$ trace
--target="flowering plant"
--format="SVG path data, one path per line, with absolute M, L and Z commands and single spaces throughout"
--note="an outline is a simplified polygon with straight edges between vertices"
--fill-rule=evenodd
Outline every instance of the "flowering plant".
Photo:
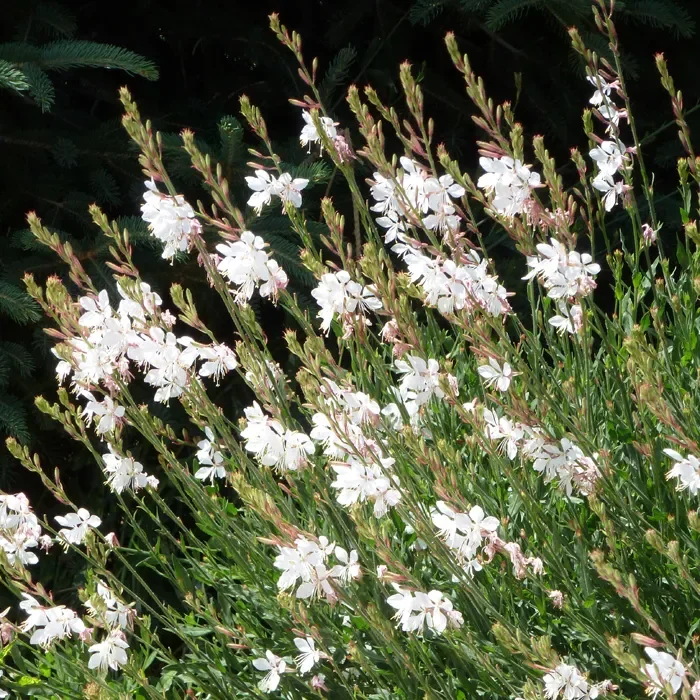
M 112 242 L 115 293 L 95 286 L 70 248 L 30 213 L 30 229 L 69 265 L 77 296 L 52 276 L 43 288 L 27 275 L 28 290 L 55 323 L 59 403 L 37 398 L 37 405 L 94 455 L 110 493 L 103 503 L 74 503 L 58 469 L 51 476 L 21 444 L 8 442 L 12 452 L 69 511 L 54 524 L 39 517 L 23 493 L 0 495 L 0 540 L 5 584 L 20 602 L 0 620 L 5 686 L 19 696 L 78 698 L 260 697 L 493 698 L 700 697 L 695 645 L 700 521 L 693 507 L 700 485 L 697 411 L 700 243 L 693 215 L 700 174 L 684 121 L 682 103 L 661 56 L 656 59 L 688 154 L 678 162 L 684 221 L 677 263 L 665 254 L 651 184 L 625 89 L 611 7 L 601 2 L 593 13 L 616 62 L 600 59 L 570 30 L 595 92 L 584 114 L 590 156 L 571 150 L 577 178 L 568 182 L 537 136 L 529 146 L 508 102 L 495 107 L 451 34 L 445 44 L 478 112 L 482 174 L 475 180 L 433 138 L 433 122 L 424 116 L 422 91 L 407 64 L 400 71 L 409 117 L 403 120 L 370 88 L 347 93 L 364 145 L 357 151 L 323 105 L 298 37 L 272 16 L 271 28 L 296 57 L 310 93 L 300 101 L 301 144 L 331 161 L 352 197 L 354 232 L 327 196 L 320 205 L 327 232 L 320 241 L 311 235 L 303 203 L 316 195 L 308 181 L 285 172 L 260 111 L 243 97 L 240 111 L 265 148 L 254 152 L 247 210 L 235 205 L 221 171 L 184 130 L 181 142 L 213 200 L 193 206 L 176 191 L 162 161 L 160 139 L 123 89 L 124 126 L 139 148 L 146 181 L 142 213 L 168 259 L 186 252 L 196 256 L 232 331 L 217 338 L 182 284 L 155 291 L 135 267 L 127 234 L 92 206 L 93 221 Z M 303 244 L 302 261 L 316 279 L 316 316 L 304 310 L 287 288 L 287 275 L 255 229 L 255 215 L 279 206 Z M 520 253 L 529 313 L 517 312 L 479 233 L 482 214 L 504 230 Z M 56 542 L 84 563 L 78 592 L 48 591 L 32 573 L 38 558 Z M 251 303 L 259 297 L 287 312 L 286 344 L 298 371 L 288 377 L 270 350 Z M 232 415 L 212 399 L 214 385 L 243 381 L 254 397 L 241 415 Z M 612 309 L 597 297 L 598 277 L 605 266 L 613 282 Z M 176 405 L 188 416 L 185 430 L 165 420 L 158 404 Z M 619 236 L 607 215 L 614 208 L 630 220 L 631 240 Z M 404 152 L 390 157 L 385 152 L 384 125 L 393 128 Z M 117 507 L 120 535 L 103 527 Z M 365 188 L 360 175 L 363 162 L 374 171 Z

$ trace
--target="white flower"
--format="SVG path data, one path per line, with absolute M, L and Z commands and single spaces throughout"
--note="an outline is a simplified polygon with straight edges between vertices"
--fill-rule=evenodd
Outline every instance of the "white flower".
M 109 668 L 116 671 L 122 666 L 126 664 L 128 659 L 126 650 L 129 646 L 123 633 L 119 630 L 113 630 L 105 640 L 89 647 L 90 658 L 88 664 L 89 669 L 96 669 L 102 673 L 106 673 Z
M 657 229 L 653 229 L 651 225 L 645 222 L 642 226 L 642 239 L 645 245 L 647 246 L 655 244 L 657 240 L 657 234 L 661 228 L 661 225 Z
M 84 604 L 92 616 L 96 618 L 109 627 L 116 627 L 124 629 L 131 629 L 133 625 L 133 620 L 136 615 L 134 608 L 134 603 L 127 605 L 117 598 L 116 596 L 104 582 L 98 580 L 96 588 L 96 598 L 89 599 Z
M 135 460 L 131 457 L 123 457 L 116 452 L 113 446 L 108 444 L 110 453 L 103 455 L 104 466 L 104 470 L 108 477 L 107 483 L 114 492 L 121 493 L 126 489 L 131 489 L 135 491 L 148 485 L 149 476 L 143 471 L 143 465 Z
M 245 179 L 250 189 L 254 191 L 246 203 L 256 211 L 259 216 L 264 206 L 270 203 L 272 195 L 276 193 L 278 186 L 276 178 L 264 169 L 255 169 L 255 176 L 246 176 Z
M 592 183 L 593 187 L 603 193 L 603 202 L 605 210 L 609 212 L 616 205 L 618 198 L 622 198 L 628 187 L 623 181 L 615 181 L 612 175 L 606 172 L 601 172 L 593 179 Z
M 79 324 L 88 328 L 100 327 L 104 325 L 107 319 L 113 317 L 107 290 L 101 290 L 96 298 L 86 296 L 79 298 L 79 304 L 86 312 L 80 316 Z
M 389 508 L 393 507 L 400 501 L 401 495 L 399 490 L 394 486 L 398 485 L 397 479 L 391 475 L 390 469 L 394 462 L 392 458 L 381 459 L 371 464 L 364 464 L 351 455 L 346 463 L 335 462 L 331 465 L 336 474 L 336 479 L 331 483 L 332 487 L 339 490 L 336 501 L 344 506 L 350 506 L 357 502 L 362 503 L 368 500 L 374 503 L 374 515 L 378 518 L 383 517 L 387 512 Z
M 286 668 L 286 661 L 267 650 L 264 658 L 254 659 L 252 663 L 257 670 L 267 672 L 264 678 L 258 684 L 258 688 L 263 692 L 267 693 L 276 690 L 279 684 L 281 674 L 285 672 Z
M 284 173 L 279 176 L 274 194 L 278 195 L 283 202 L 290 202 L 296 208 L 300 207 L 302 203 L 301 191 L 308 185 L 309 180 L 302 178 L 293 178 L 289 173 Z
M 500 446 L 511 460 L 515 459 L 520 442 L 524 436 L 523 427 L 519 424 L 515 424 L 505 417 L 500 417 L 493 411 L 489 409 L 484 409 L 483 416 L 486 426 L 486 433 L 490 440 L 500 440 Z
M 42 529 L 36 516 L 31 510 L 28 499 L 24 493 L 0 495 L 0 546 L 4 551 L 8 561 L 11 566 L 18 564 L 29 566 L 38 563 L 38 556 L 31 550 L 45 541 L 41 533 Z
M 619 88 L 619 84 L 617 80 L 609 83 L 599 74 L 592 76 L 586 76 L 586 79 L 596 88 L 592 97 L 590 98 L 589 103 L 595 106 L 601 105 L 605 102 L 609 103 L 610 90 Z
M 34 552 L 30 550 L 38 546 L 39 542 L 31 530 L 19 529 L 15 531 L 0 534 L 0 546 L 4 551 L 9 564 L 12 565 L 19 563 L 24 566 L 29 566 L 38 563 L 38 557 Z
M 194 211 L 181 194 L 173 197 L 160 193 L 154 181 L 145 181 L 146 189 L 144 196 L 144 203 L 141 208 L 143 220 L 148 223 L 150 232 L 164 244 L 163 258 L 173 258 L 177 252 L 187 251 L 191 246 L 193 237 L 201 231 L 201 226 L 195 217 Z
M 675 450 L 668 448 L 663 450 L 665 454 L 673 459 L 675 463 L 671 470 L 669 470 L 666 476 L 667 479 L 676 478 L 678 481 L 677 490 L 683 490 L 688 489 L 692 495 L 696 495 L 700 489 L 700 460 L 690 453 L 686 458 Z
M 285 288 L 287 281 L 286 275 L 274 260 L 270 259 L 265 249 L 265 243 L 262 238 L 249 231 L 243 231 L 238 241 L 217 245 L 217 251 L 223 256 L 216 266 L 220 273 L 237 286 L 236 299 L 237 303 L 244 303 L 251 298 L 256 287 L 262 283 L 260 290 L 261 296 L 269 296 L 276 297 L 278 289 Z
M 397 372 L 402 373 L 403 377 L 399 385 L 399 391 L 404 402 L 413 401 L 420 406 L 428 402 L 432 397 L 443 398 L 444 392 L 440 386 L 440 375 L 438 362 L 434 359 L 425 360 L 418 356 L 407 354 L 401 360 L 397 359 L 394 364 Z
M 309 672 L 319 661 L 321 657 L 321 653 L 315 649 L 315 643 L 313 639 L 307 636 L 306 638 L 295 638 L 294 643 L 300 653 L 296 658 L 299 673 L 303 675 Z
M 591 689 L 585 677 L 579 673 L 577 667 L 561 663 L 553 670 L 544 676 L 543 680 L 545 687 L 544 693 L 546 698 L 553 700 L 561 697 L 565 700 L 580 700 L 597 697 L 598 693 L 594 691 L 595 694 L 590 694 Z
M 528 166 L 524 165 L 520 160 L 514 160 L 506 155 L 500 158 L 491 158 L 481 157 L 478 161 L 486 173 L 477 180 L 477 186 L 493 196 L 491 204 L 497 212 L 509 217 L 522 213 L 531 197 L 532 189 L 540 186 L 540 177 L 538 173 L 531 173 Z
M 450 549 L 454 550 L 460 561 L 471 574 L 475 567 L 472 562 L 475 558 L 484 538 L 497 531 L 499 524 L 498 519 L 491 516 L 487 517 L 480 506 L 473 506 L 468 514 L 455 512 L 444 501 L 437 501 L 436 507 L 431 513 L 431 517 L 440 537 Z
M 560 335 L 566 332 L 573 335 L 578 333 L 582 327 L 583 319 L 582 308 L 578 304 L 567 307 L 566 303 L 561 299 L 557 299 L 557 304 L 560 314 L 555 315 L 548 319 L 548 323 L 554 327 Z
M 605 104 L 598 107 L 598 111 L 603 119 L 608 122 L 606 129 L 607 134 L 613 134 L 619 126 L 620 119 L 627 118 L 627 111 L 618 109 L 614 104 L 610 103 L 609 104 Z
M 384 240 L 386 244 L 396 241 L 406 242 L 406 225 L 404 221 L 396 211 L 390 210 L 387 214 L 376 219 L 376 223 L 381 227 L 386 229 L 384 236 Z
M 669 685 L 675 695 L 680 689 L 686 674 L 686 670 L 683 664 L 671 655 L 665 652 L 661 652 L 651 647 L 645 647 L 645 652 L 652 663 L 644 665 L 643 670 L 648 679 L 647 694 L 655 698 Z
M 382 304 L 369 287 L 361 285 L 351 279 L 348 271 L 342 270 L 335 273 L 327 273 L 322 276 L 318 286 L 310 293 L 321 308 L 317 315 L 322 321 L 321 328 L 327 334 L 336 315 L 340 315 L 344 318 L 358 313 L 363 314 L 370 310 L 378 310 L 382 308 Z
M 392 584 L 397 592 L 388 598 L 386 602 L 397 611 L 392 618 L 397 620 L 399 625 L 403 628 L 407 625 L 413 610 L 414 599 L 412 591 L 404 591 L 396 584 Z
M 335 557 L 341 563 L 336 565 L 330 570 L 329 574 L 331 577 L 339 579 L 341 583 L 346 584 L 355 579 L 360 578 L 360 566 L 358 562 L 358 554 L 356 550 L 352 550 L 349 554 L 343 547 L 336 546 L 334 552 Z
M 450 204 L 451 199 L 457 199 L 461 197 L 465 194 L 465 188 L 455 182 L 450 174 L 446 174 L 437 179 L 433 177 L 426 179 L 424 185 L 424 190 L 427 197 L 429 208 L 436 212 L 441 210 L 445 206 Z
M 89 528 L 98 528 L 101 524 L 101 519 L 96 515 L 92 515 L 84 508 L 79 508 L 77 513 L 70 513 L 64 516 L 55 516 L 55 520 L 63 527 L 58 533 L 58 538 L 63 540 L 66 550 L 69 543 L 79 545 L 83 543 L 86 537 Z
M 279 297 L 279 291 L 287 288 L 288 282 L 288 277 L 286 273 L 274 259 L 268 258 L 267 265 L 267 276 L 262 278 L 263 283 L 259 286 L 259 293 L 264 298 L 271 297 L 274 301 Z
M 309 112 L 305 110 L 301 113 L 305 123 L 300 135 L 300 142 L 302 146 L 309 145 L 309 154 L 310 152 L 310 144 L 320 142 L 321 138 L 313 121 Z M 336 138 L 337 134 L 336 128 L 337 124 L 331 118 L 319 115 L 318 118 L 322 128 L 327 137 L 332 141 Z
M 625 155 L 626 149 L 623 144 L 613 141 L 602 141 L 599 146 L 593 148 L 588 154 L 598 167 L 599 173 L 611 176 L 617 173 L 622 167 L 625 161 Z
M 387 598 L 387 603 L 397 611 L 392 618 L 397 620 L 397 624 L 403 631 L 423 633 L 424 624 L 436 634 L 442 634 L 448 626 L 459 627 L 463 624 L 463 617 L 461 613 L 453 609 L 452 602 L 444 598 L 441 592 L 433 590 L 426 594 L 420 591 L 414 592 L 402 590 L 398 585 L 393 584 L 397 593 Z
M 214 478 L 224 478 L 226 474 L 223 464 L 224 458 L 222 453 L 216 449 L 217 447 L 214 435 L 208 425 L 205 429 L 206 438 L 200 441 L 197 446 L 198 450 L 196 458 L 201 466 L 195 474 L 195 478 L 203 481 L 210 480 L 213 484 Z
M 150 285 L 144 282 L 140 282 L 138 287 L 128 287 L 128 293 L 121 283 L 117 283 L 117 291 L 122 298 L 119 304 L 118 313 L 121 316 L 127 316 L 146 323 L 146 315 L 152 316 L 162 304 L 162 298 L 155 292 L 151 291 Z
M 218 385 L 220 379 L 226 373 L 235 369 L 238 365 L 234 351 L 224 344 L 217 344 L 219 345 L 203 346 L 198 349 L 200 359 L 205 360 L 204 364 L 200 368 L 198 374 L 204 377 L 212 376 Z
M 90 400 L 80 414 L 86 418 L 86 422 L 89 426 L 94 415 L 99 417 L 99 421 L 96 431 L 98 435 L 103 435 L 114 430 L 125 414 L 125 408 L 116 404 L 110 396 L 106 395 L 100 403 L 90 392 L 85 392 L 85 396 Z
M 485 380 L 485 384 L 488 388 L 495 384 L 497 389 L 502 392 L 508 391 L 512 377 L 519 373 L 513 373 L 512 369 L 509 363 L 505 362 L 502 368 L 494 358 L 489 358 L 488 365 L 483 365 L 478 368 L 478 374 Z
M 24 600 L 18 605 L 28 616 L 22 625 L 22 631 L 27 632 L 34 630 L 29 643 L 45 647 L 49 646 L 55 640 L 63 639 L 73 634 L 80 635 L 85 631 L 85 625 L 75 612 L 62 606 L 47 607 L 43 606 L 29 594 L 22 593 Z
M 548 291 L 547 296 L 554 299 L 573 299 L 586 296 L 597 286 L 593 277 L 600 272 L 600 266 L 594 262 L 590 254 L 573 251 L 567 251 L 566 247 L 555 238 L 551 238 L 549 244 L 543 243 L 536 245 L 538 256 L 528 256 L 526 265 L 532 269 L 522 278 L 527 280 L 537 277 Z

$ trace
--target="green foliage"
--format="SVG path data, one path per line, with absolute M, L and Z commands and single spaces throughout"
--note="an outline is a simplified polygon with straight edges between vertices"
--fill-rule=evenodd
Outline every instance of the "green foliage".
M 87 41 L 75 40 L 61 40 L 38 46 L 23 42 L 11 42 L 0 44 L 0 85 L 19 92 L 28 91 L 37 104 L 45 111 L 49 111 L 55 99 L 54 86 L 45 71 L 64 71 L 77 68 L 103 68 L 120 70 L 130 74 L 139 75 L 149 80 L 155 80 L 159 77 L 155 64 L 133 52 L 119 47 Z
M 319 86 L 319 91 L 324 102 L 331 103 L 335 98 L 336 92 L 347 84 L 351 69 L 357 58 L 357 50 L 352 46 L 348 46 L 340 49 L 330 63 Z
M 29 297 L 26 291 L 6 280 L 0 278 L 0 314 L 6 315 L 11 320 L 17 323 L 24 324 L 31 322 L 36 322 L 40 317 L 39 307 L 34 300 Z
M 79 382 L 96 397 L 116 402 L 124 411 L 117 424 L 85 423 L 85 398 L 60 391 L 58 405 L 42 399 L 38 405 L 88 451 L 117 493 L 100 498 L 66 489 L 65 460 L 53 474 L 13 440 L 7 443 L 12 453 L 69 512 L 96 503 L 104 522 L 63 553 L 41 556 L 61 567 L 79 562 L 69 585 L 51 598 L 35 569 L 0 559 L 5 584 L 14 596 L 33 595 L 44 606 L 67 604 L 75 587 L 94 641 L 127 637 L 129 661 L 114 672 L 95 673 L 76 631 L 44 649 L 18 635 L 0 652 L 9 688 L 20 697 L 94 697 L 157 700 L 163 697 L 260 698 L 270 680 L 288 700 L 312 698 L 322 683 L 329 697 L 405 700 L 555 698 L 568 694 L 629 700 L 662 691 L 648 665 L 652 645 L 682 666 L 684 699 L 700 676 L 694 608 L 700 587 L 698 495 L 700 236 L 697 230 L 699 177 L 689 142 L 679 165 L 682 224 L 674 252 L 668 238 L 649 239 L 661 226 L 642 144 L 626 125 L 611 128 L 613 138 L 630 136 L 635 166 L 614 174 L 629 189 L 610 214 L 591 184 L 595 172 L 573 177 L 543 150 L 542 139 L 525 137 L 496 116 L 510 113 L 473 89 L 481 81 L 456 60 L 485 124 L 486 145 L 513 155 L 526 141 L 547 184 L 522 190 L 527 209 L 510 214 L 487 187 L 479 187 L 443 149 L 432 149 L 411 77 L 405 78 L 409 109 L 394 125 L 398 142 L 413 145 L 414 166 L 428 177 L 446 174 L 465 191 L 451 198 L 471 236 L 436 236 L 400 189 L 405 176 L 393 167 L 398 153 L 375 148 L 358 151 L 393 189 L 406 238 L 427 272 L 418 275 L 377 236 L 365 186 L 357 192 L 358 161 L 342 162 L 333 150 L 322 160 L 282 161 L 267 137 L 262 144 L 276 167 L 330 186 L 330 163 L 364 222 L 362 253 L 351 255 L 329 199 L 321 206 L 326 230 L 307 187 L 301 209 L 268 207 L 258 219 L 237 209 L 241 183 L 224 181 L 223 172 L 236 173 L 244 140 L 230 116 L 218 124 L 219 140 L 183 138 L 183 151 L 219 201 L 203 200 L 204 237 L 196 244 L 210 287 L 183 285 L 183 277 L 203 272 L 183 259 L 141 275 L 127 244 L 148 235 L 140 218 L 124 217 L 115 228 L 103 217 L 92 245 L 102 251 L 106 238 L 119 261 L 120 297 L 111 292 L 109 316 L 125 293 L 138 308 L 129 323 L 151 329 L 143 360 L 117 343 L 109 379 Z M 262 322 L 272 302 L 258 297 L 241 305 L 235 280 L 222 278 L 210 256 L 220 232 L 245 229 L 250 220 L 291 275 L 321 288 L 340 266 L 370 307 L 336 308 L 326 335 L 287 290 L 274 301 L 285 310 L 288 376 L 280 375 Z M 93 278 L 71 294 L 52 281 L 44 290 L 29 284 L 65 338 L 80 339 L 82 301 L 108 286 Z M 485 220 L 512 245 L 513 280 L 534 266 L 541 271 L 505 303 L 501 260 L 489 261 L 482 236 Z M 228 371 L 217 384 L 191 354 L 193 347 L 210 350 L 233 337 L 242 384 Z M 174 182 L 128 99 L 130 133 L 158 182 Z M 98 584 L 133 607 L 133 621 L 117 633 L 98 598 Z M 182 370 L 172 412 L 152 395 L 164 366 Z M 142 282 L 154 283 L 154 274 L 172 278 L 171 297 L 158 312 L 141 298 Z M 153 338 L 168 331 L 181 338 L 155 359 Z M 56 253 L 65 251 L 33 217 L 32 232 Z M 303 639 L 315 644 L 313 674 L 301 670 Z M 164 152 L 170 163 L 182 164 L 170 135 Z M 220 400 L 239 391 L 246 412 Z M 14 244 L 33 253 L 25 231 L 16 232 Z M 174 306 L 182 313 L 175 326 L 161 312 Z M 366 146 L 376 146 L 377 131 L 364 125 Z M 115 488 L 114 469 L 125 470 L 126 488 Z M 278 679 L 261 661 L 286 664 Z M 305 246 L 304 268 L 296 271 L 299 241 Z M 141 467 L 160 483 L 138 482 Z M 314 445 L 298 454 L 313 426 Z M 579 672 L 576 688 L 566 684 L 574 666 Z M 439 274 L 449 278 L 436 293 L 433 283 Z M 549 216 L 564 201 L 568 216 Z M 566 273 L 567 295 L 555 289 Z M 203 475 L 212 459 L 217 478 Z M 103 533 L 118 530 L 120 545 Z M 432 173 L 421 156 L 440 165 Z M 627 218 L 631 237 L 617 224 Z M 49 517 L 41 525 L 56 536 Z M 621 82 L 616 105 L 627 95 Z M 688 130 L 678 107 L 678 127 Z

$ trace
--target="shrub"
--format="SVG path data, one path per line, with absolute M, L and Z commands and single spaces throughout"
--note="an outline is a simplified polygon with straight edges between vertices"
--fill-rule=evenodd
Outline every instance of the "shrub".
M 240 112 L 263 145 L 252 152 L 249 209 L 236 207 L 220 168 L 198 150 L 192 132 L 182 132 L 182 146 L 212 197 L 194 208 L 174 189 L 161 158 L 161 142 L 124 89 L 125 128 L 139 147 L 147 181 L 142 213 L 167 258 L 192 250 L 231 323 L 236 342 L 213 335 L 181 282 L 169 288 L 175 315 L 133 265 L 128 233 L 92 206 L 94 224 L 110 239 L 119 300 L 94 285 L 69 246 L 29 214 L 33 234 L 66 262 L 83 294 L 76 301 L 54 277 L 42 288 L 28 275 L 27 290 L 53 321 L 60 382 L 59 404 L 36 403 L 94 456 L 112 493 L 105 503 L 74 503 L 59 477 L 12 440 L 8 447 L 27 469 L 37 474 L 68 514 L 41 522 L 23 494 L 4 495 L 0 506 L 5 584 L 21 599 L 19 616 L 6 610 L 0 631 L 8 690 L 45 698 L 257 697 L 274 691 L 285 697 L 516 698 L 674 697 L 700 697 L 696 666 L 699 519 L 692 505 L 700 487 L 697 435 L 697 304 L 700 257 L 694 211 L 699 174 L 681 103 L 661 55 L 656 60 L 687 154 L 678 164 L 684 231 L 660 234 L 653 189 L 628 103 L 611 9 L 601 2 L 593 14 L 616 62 L 599 59 L 572 29 L 572 43 L 584 60 L 593 95 L 583 117 L 590 158 L 573 148 L 570 168 L 557 166 L 539 136 L 528 141 L 509 104 L 494 105 L 450 34 L 445 44 L 477 110 L 482 172 L 476 182 L 432 139 L 433 123 L 423 115 L 423 93 L 408 64 L 400 67 L 408 117 L 385 105 L 371 88 L 347 93 L 364 143 L 357 153 L 324 108 L 317 88 L 316 65 L 303 62 L 300 38 L 271 17 L 272 30 L 296 56 L 310 94 L 294 103 L 304 110 L 303 141 L 332 162 L 353 200 L 346 217 L 325 197 L 320 208 L 328 231 L 318 246 L 302 203 L 316 194 L 308 178 L 283 168 L 260 111 L 243 97 Z M 254 213 L 279 205 L 302 243 L 301 261 L 315 279 L 315 317 L 287 290 L 287 275 L 254 232 Z M 480 239 L 485 216 L 502 228 L 523 255 L 521 275 L 527 282 L 517 309 Z M 79 591 L 48 591 L 31 575 L 37 549 L 57 543 L 85 564 Z M 284 308 L 291 320 L 284 338 L 300 369 L 288 378 L 273 359 L 250 302 L 255 296 Z M 229 381 L 236 372 L 255 395 L 243 416 L 228 415 L 210 399 L 212 385 Z M 192 427 L 178 431 L 157 416 L 158 403 L 180 404 Z M 403 156 L 387 157 L 386 127 L 393 128 Z M 367 191 L 356 175 L 362 160 L 376 169 Z M 609 211 L 625 216 L 633 236 L 620 236 Z M 609 296 L 595 282 L 604 267 L 612 284 Z

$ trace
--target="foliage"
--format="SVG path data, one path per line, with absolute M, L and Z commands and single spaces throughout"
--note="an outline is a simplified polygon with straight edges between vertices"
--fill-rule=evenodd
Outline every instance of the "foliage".
M 5 687 L 18 697 L 69 698 L 257 697 L 272 691 L 285 697 L 514 698 L 697 696 L 700 686 L 695 635 L 700 523 L 693 506 L 700 487 L 697 426 L 700 242 L 696 221 L 700 178 L 682 102 L 662 56 L 656 61 L 686 155 L 677 162 L 683 226 L 675 233 L 658 219 L 651 187 L 653 176 L 635 126 L 610 8 L 600 2 L 593 11 L 612 63 L 588 49 L 575 29 L 570 34 L 596 92 L 582 116 L 593 168 L 577 148 L 570 153 L 574 177 L 558 166 L 539 135 L 529 140 L 509 103 L 495 105 L 451 34 L 446 47 L 476 109 L 484 174 L 475 183 L 443 146 L 435 147 L 421 87 L 408 63 L 399 69 L 407 110 L 401 116 L 370 89 L 347 93 L 364 145 L 354 155 L 326 112 L 315 73 L 303 60 L 300 38 L 271 17 L 272 31 L 295 56 L 310 94 L 297 101 L 311 117 L 313 149 L 327 155 L 293 172 L 273 147 L 262 112 L 243 96 L 240 113 L 263 146 L 249 150 L 293 232 L 319 308 L 316 318 L 291 294 L 271 255 L 283 258 L 249 233 L 282 230 L 281 216 L 265 208 L 259 220 L 233 203 L 229 180 L 189 130 L 181 134 L 181 147 L 212 198 L 192 209 L 168 175 L 171 144 L 142 119 L 128 91 L 122 91 L 125 130 L 139 147 L 141 167 L 162 189 L 147 191 L 144 219 L 175 260 L 194 249 L 212 291 L 197 301 L 180 278 L 170 286 L 170 302 L 153 295 L 164 288 L 139 272 L 128 232 L 93 204 L 90 216 L 108 244 L 118 295 L 90 276 L 70 243 L 30 214 L 31 233 L 69 267 L 76 296 L 55 276 L 41 286 L 27 274 L 28 293 L 52 320 L 61 376 L 71 376 L 73 392 L 61 387 L 56 404 L 39 397 L 36 405 L 90 453 L 107 478 L 109 494 L 89 501 L 12 438 L 7 446 L 73 519 L 37 519 L 23 495 L 3 496 L 0 505 L 4 583 L 24 603 L 0 621 Z M 528 282 L 520 308 L 506 292 L 481 241 L 484 217 L 511 239 Z M 74 572 L 79 601 L 66 590 L 49 592 L 32 573 L 34 548 L 61 542 L 68 552 L 40 555 L 49 561 L 79 563 Z M 329 160 L 341 179 L 361 226 L 362 248 L 329 197 L 319 202 L 325 232 L 309 217 Z M 286 377 L 276 363 L 254 308 L 276 303 L 286 311 L 285 341 L 297 372 Z M 244 417 L 218 399 L 242 381 L 247 385 Z M 239 148 L 237 122 L 228 117 L 220 156 Z M 375 173 L 368 196 L 357 175 L 363 160 Z M 387 153 L 384 129 L 394 129 L 401 159 Z M 597 303 L 606 271 L 612 306 Z M 210 326 L 211 309 L 222 309 L 228 320 Z M 628 243 L 617 217 L 625 217 L 632 234 Z M 160 411 L 165 402 L 186 418 Z

